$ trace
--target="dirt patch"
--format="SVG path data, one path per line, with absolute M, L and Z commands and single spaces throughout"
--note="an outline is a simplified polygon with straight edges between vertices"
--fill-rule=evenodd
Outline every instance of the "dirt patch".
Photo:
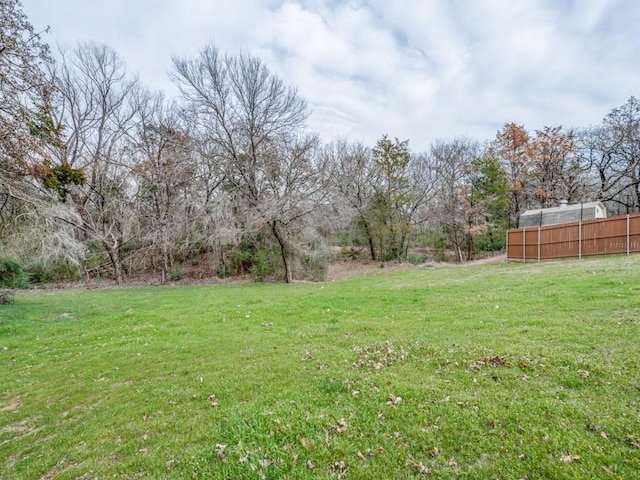
M 382 274 L 392 271 L 399 271 L 416 267 L 408 263 L 384 263 L 369 261 L 361 261 L 355 260 L 353 261 L 338 261 L 334 262 L 329 266 L 327 274 L 327 280 L 329 281 L 350 279 Z
M 345 280 L 364 277 L 417 268 L 460 267 L 479 264 L 502 263 L 506 262 L 506 254 L 499 254 L 463 263 L 464 264 L 431 261 L 416 265 L 406 262 L 387 262 L 373 261 L 361 258 L 347 259 L 334 255 L 334 261 L 329 265 L 326 277 L 327 281 Z M 47 291 L 54 295 L 56 290 L 81 289 L 128 288 L 140 288 L 161 285 L 159 274 L 142 274 L 126 278 L 124 283 L 118 287 L 113 280 L 101 278 L 92 279 L 88 281 L 61 283 L 39 285 L 35 288 L 20 291 L 20 295 Z M 165 285 L 210 285 L 244 283 L 252 282 L 255 280 L 247 275 L 225 278 L 220 278 L 206 275 L 215 275 L 209 270 L 205 269 L 197 271 L 197 267 L 192 265 L 184 270 L 185 276 L 177 282 L 170 281 Z
M 18 397 L 14 399 L 8 404 L 0 408 L 0 412 L 15 412 L 19 409 L 21 404 L 20 402 L 20 398 Z
M 457 263 L 438 262 L 432 261 L 416 265 L 410 263 L 392 262 L 384 263 L 367 260 L 355 260 L 343 261 L 337 260 L 331 263 L 328 269 L 327 280 L 329 281 L 350 279 L 382 274 L 388 273 L 390 271 L 399 271 L 417 268 L 463 267 L 472 265 L 491 264 L 503 263 L 507 261 L 506 254 L 499 254 L 467 262 L 461 264 Z

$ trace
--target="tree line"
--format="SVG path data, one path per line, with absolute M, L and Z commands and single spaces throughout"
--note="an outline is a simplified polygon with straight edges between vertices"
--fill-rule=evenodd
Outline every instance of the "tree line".
M 18 0 L 2 0 L 0 34 L 0 257 L 24 264 L 35 280 L 108 275 L 121 284 L 127 275 L 154 271 L 163 283 L 181 277 L 180 265 L 204 261 L 214 276 L 248 274 L 260 279 L 276 275 L 286 281 L 321 278 L 329 260 L 329 245 L 341 245 L 349 252 L 363 251 L 372 261 L 408 260 L 413 246 L 429 246 L 462 262 L 473 258 L 480 251 L 504 249 L 505 233 L 526 209 L 553 206 L 562 198 L 572 203 L 601 199 L 611 214 L 640 211 L 640 103 L 633 97 L 607 114 L 599 125 L 582 128 L 547 127 L 531 132 L 522 125 L 507 122 L 492 139 L 480 141 L 464 137 L 434 141 L 427 151 L 412 152 L 408 141 L 384 135 L 373 146 L 341 137 L 327 142 L 306 127 L 311 109 L 296 89 L 274 74 L 260 59 L 245 53 L 228 54 L 210 44 L 192 57 L 174 57 L 171 77 L 180 90 L 179 98 L 167 99 L 162 92 L 151 92 L 129 73 L 120 56 L 108 46 L 88 42 L 61 49 L 55 57 L 23 13 Z

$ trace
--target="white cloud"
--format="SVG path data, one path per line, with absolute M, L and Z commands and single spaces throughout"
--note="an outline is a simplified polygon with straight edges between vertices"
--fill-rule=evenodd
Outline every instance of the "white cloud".
M 372 144 L 384 133 L 410 140 L 413 149 L 424 149 L 435 139 L 468 134 L 480 140 L 490 139 L 505 122 L 521 123 L 531 130 L 547 125 L 585 126 L 599 122 L 606 113 L 638 93 L 640 37 L 637 33 L 640 5 L 636 0 L 536 0 L 532 1 L 476 0 L 216 0 L 139 0 L 100 2 L 25 0 L 25 11 L 38 29 L 50 23 L 53 33 L 46 39 L 52 43 L 93 40 L 113 46 L 148 86 L 176 93 L 168 78 L 172 55 L 195 55 L 208 41 L 229 52 L 245 51 L 259 56 L 275 72 L 298 89 L 314 109 L 309 124 L 328 141 L 340 134 Z

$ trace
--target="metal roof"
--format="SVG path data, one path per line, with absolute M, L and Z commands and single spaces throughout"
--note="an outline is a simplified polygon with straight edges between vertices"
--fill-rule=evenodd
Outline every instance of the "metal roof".
M 606 217 L 606 207 L 599 201 L 568 205 L 563 205 L 555 207 L 529 210 L 525 211 L 520 217 L 519 224 L 520 227 L 552 225 L 555 224 L 575 222 L 579 221 Z

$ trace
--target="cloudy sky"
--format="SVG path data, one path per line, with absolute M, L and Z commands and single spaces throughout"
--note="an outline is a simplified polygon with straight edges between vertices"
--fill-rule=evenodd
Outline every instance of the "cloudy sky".
M 104 43 L 116 50 L 149 88 L 164 90 L 170 97 L 178 93 L 168 78 L 172 55 L 195 56 L 205 44 L 212 43 L 228 53 L 244 51 L 260 57 L 267 66 L 299 91 L 313 108 L 308 127 L 319 132 L 326 142 L 342 135 L 371 145 L 384 134 L 408 140 L 414 150 L 426 149 L 433 140 L 466 135 L 481 141 L 491 139 L 505 122 L 515 122 L 533 130 L 548 126 L 582 127 L 598 123 L 612 108 L 622 105 L 631 96 L 640 96 L 640 0 L 122 0 L 23 0 L 24 11 L 36 28 L 52 27 L 44 39 L 52 45 L 91 41 Z

